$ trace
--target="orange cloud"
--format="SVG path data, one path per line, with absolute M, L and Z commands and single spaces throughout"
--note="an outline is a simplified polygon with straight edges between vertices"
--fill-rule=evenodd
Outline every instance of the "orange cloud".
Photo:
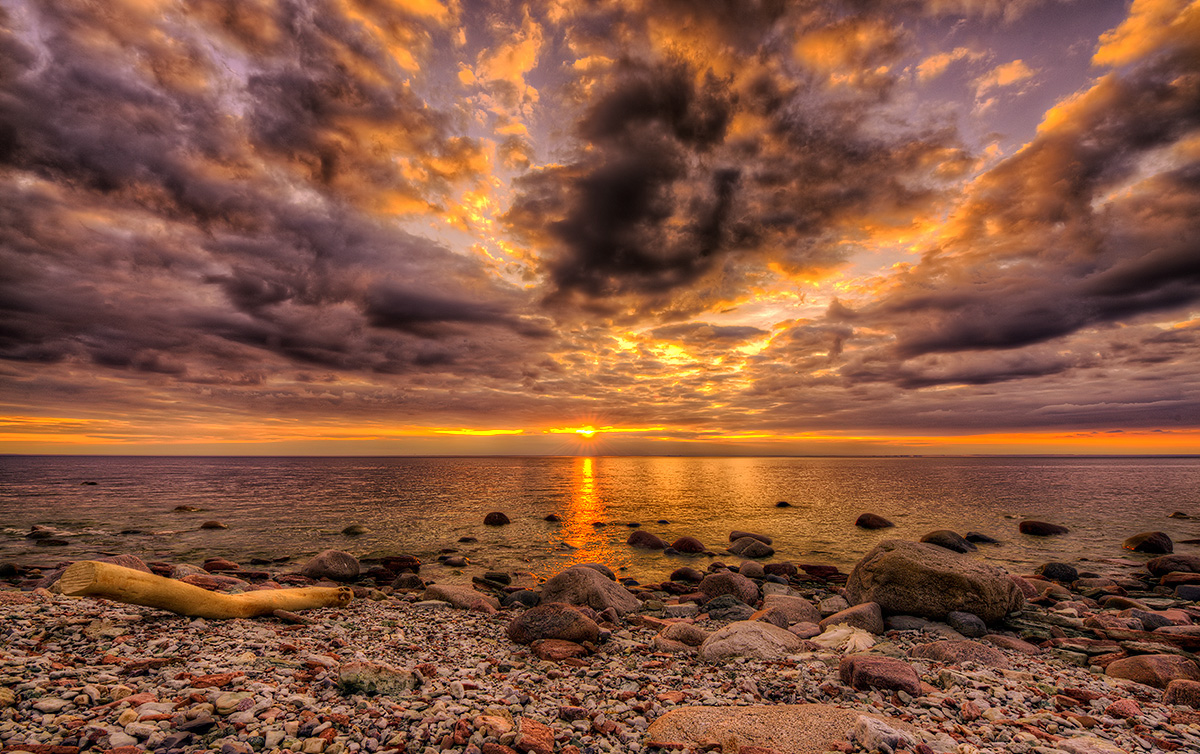
M 1119 66 L 1126 65 L 1157 51 L 1189 40 L 1193 43 L 1200 38 L 1200 3 L 1196 0 L 1134 0 L 1130 8 L 1129 16 L 1117 27 L 1100 36 L 1100 45 L 1092 59 L 1092 64 L 1098 66 Z

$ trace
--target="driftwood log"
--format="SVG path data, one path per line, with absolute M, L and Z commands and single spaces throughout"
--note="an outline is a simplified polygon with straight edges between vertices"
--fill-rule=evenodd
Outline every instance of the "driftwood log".
M 64 595 L 99 597 L 119 602 L 162 609 L 185 616 L 217 619 L 246 618 L 272 614 L 276 610 L 290 611 L 346 605 L 354 596 L 350 587 L 311 587 L 259 590 L 237 594 L 226 594 L 209 591 L 180 581 L 100 561 L 78 561 L 66 568 L 57 584 Z

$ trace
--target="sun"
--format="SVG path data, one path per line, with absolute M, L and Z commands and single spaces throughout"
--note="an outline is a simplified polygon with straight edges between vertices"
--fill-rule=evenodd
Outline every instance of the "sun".
M 586 439 L 592 439 L 598 431 L 593 425 L 586 425 L 575 429 L 575 432 Z

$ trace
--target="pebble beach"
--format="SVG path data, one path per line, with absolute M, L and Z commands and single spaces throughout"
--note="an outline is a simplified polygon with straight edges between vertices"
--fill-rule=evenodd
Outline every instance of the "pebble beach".
M 1150 561 L 1115 557 L 1085 564 L 1049 564 L 1038 573 L 1014 575 L 934 544 L 901 543 L 873 550 L 848 574 L 826 565 L 736 557 L 738 537 L 724 551 L 702 554 L 656 583 L 619 581 L 601 565 L 577 565 L 542 583 L 529 574 L 475 571 L 400 555 L 369 564 L 334 550 L 292 565 L 241 564 L 217 557 L 203 564 L 146 563 L 128 554 L 113 559 L 119 565 L 230 593 L 315 584 L 352 586 L 356 598 L 344 606 L 237 619 L 200 619 L 111 600 L 58 594 L 54 570 L 9 569 L 0 591 L 0 749 L 35 754 L 220 752 L 224 754 L 466 753 L 715 751 L 754 754 L 801 752 L 989 752 L 1094 754 L 1200 750 L 1200 610 L 1194 592 L 1200 580 L 1200 556 L 1167 554 Z M 885 574 L 887 557 L 903 556 L 906 575 L 929 568 L 973 580 L 965 593 L 977 608 L 932 619 L 920 605 L 898 610 L 895 599 L 914 599 Z

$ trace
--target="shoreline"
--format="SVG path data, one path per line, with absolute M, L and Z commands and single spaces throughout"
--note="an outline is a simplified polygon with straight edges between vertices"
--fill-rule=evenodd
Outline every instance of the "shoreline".
M 1075 587 L 1030 574 L 1024 580 L 1033 595 L 1017 613 L 992 623 L 987 635 L 970 638 L 944 622 L 890 615 L 877 634 L 839 621 L 827 626 L 780 618 L 776 595 L 800 598 L 826 622 L 845 606 L 842 573 L 765 574 L 754 560 L 738 574 L 712 566 L 701 576 L 726 573 L 757 587 L 750 600 L 697 598 L 696 582 L 678 581 L 632 587 L 637 606 L 624 614 L 581 607 L 599 629 L 595 641 L 517 645 L 507 633 L 527 607 L 511 594 L 547 588 L 520 575 L 448 580 L 443 570 L 428 584 L 414 581 L 435 571 L 410 560 L 365 570 L 353 584 L 358 598 L 343 608 L 324 608 L 276 618 L 202 620 L 120 603 L 0 585 L 0 696 L 0 749 L 38 754 L 173 752 L 357 754 L 457 751 L 478 754 L 632 751 L 705 750 L 704 743 L 665 740 L 650 725 L 679 709 L 720 717 L 731 709 L 784 716 L 772 729 L 786 730 L 789 715 L 833 715 L 839 721 L 813 751 L 866 751 L 872 732 L 850 726 L 837 714 L 878 715 L 898 750 L 967 753 L 990 751 L 1110 754 L 1200 747 L 1200 703 L 1167 705 L 1163 690 L 1106 673 L 1116 659 L 1172 654 L 1186 662 L 1200 646 L 1200 605 L 1176 597 L 1142 566 L 1110 564 L 1106 573 L 1075 575 Z M 712 634 L 772 622 L 797 640 L 769 658 L 701 658 L 706 649 L 671 637 Z M 199 586 L 245 588 L 227 579 L 248 576 L 251 587 L 301 581 L 283 574 L 221 567 L 190 579 Z M 899 687 L 845 670 L 863 654 L 893 671 L 911 668 L 919 685 Z M 392 681 L 387 693 L 366 696 L 346 676 L 363 668 Z M 984 646 L 968 659 L 920 655 L 921 646 L 947 642 Z M 1121 631 L 1112 621 L 1132 609 L 1160 625 L 1155 631 Z M 1173 640 L 1161 628 L 1172 623 L 1187 627 Z M 836 630 L 849 631 L 847 644 L 830 643 Z M 738 739 L 723 750 L 737 752 L 747 741 Z

